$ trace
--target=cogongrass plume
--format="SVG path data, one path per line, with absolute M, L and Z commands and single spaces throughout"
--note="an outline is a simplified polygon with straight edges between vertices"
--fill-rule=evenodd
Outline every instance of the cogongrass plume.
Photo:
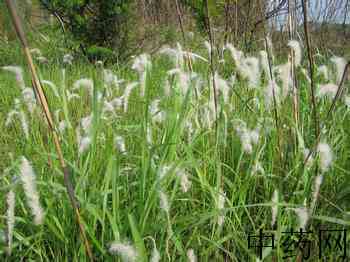
M 126 80 L 123 79 L 119 79 L 116 74 L 113 73 L 112 70 L 108 69 L 103 69 L 103 81 L 106 87 L 113 87 L 117 88 L 120 86 L 118 85 L 122 83 Z
M 227 82 L 227 81 L 220 77 L 220 76 L 216 71 L 214 77 L 215 78 L 215 82 L 217 86 L 218 87 L 216 91 L 219 93 L 220 92 L 222 94 L 223 100 L 225 104 L 228 104 L 229 100 L 229 93 L 231 88 L 230 87 Z M 218 93 L 217 96 L 219 95 Z
M 171 95 L 171 87 L 170 83 L 168 79 L 166 79 L 164 84 L 163 85 L 163 90 L 165 97 L 170 97 Z
M 295 40 L 291 40 L 288 42 L 288 46 L 293 50 L 294 54 L 295 61 L 294 59 L 295 65 L 296 67 L 300 66 L 302 61 L 302 52 L 301 47 L 299 42 Z
M 151 126 L 148 122 L 146 129 L 146 141 L 149 147 L 151 147 L 152 143 L 153 145 L 153 141 L 152 128 Z
M 78 94 L 74 93 L 71 93 L 67 88 L 66 92 L 67 100 L 70 101 L 74 99 L 80 99 L 80 96 Z
M 164 179 L 168 174 L 169 172 L 172 168 L 172 166 L 170 165 L 161 165 L 159 168 L 158 172 L 158 176 L 160 180 Z
M 183 50 L 181 45 L 178 42 L 176 48 L 172 48 L 168 46 L 163 46 L 158 53 L 163 55 L 167 55 L 173 62 L 174 63 L 176 68 L 184 68 L 184 59 L 185 57 L 189 57 L 193 61 L 197 59 L 201 60 L 205 62 L 208 62 L 208 60 L 201 56 L 195 53 Z
M 31 50 L 30 48 L 30 53 L 36 56 L 42 56 L 41 50 L 38 48 L 32 48 Z
M 140 96 L 143 97 L 144 97 L 145 93 L 146 83 L 147 71 L 151 68 L 152 64 L 149 55 L 144 53 L 140 55 L 135 58 L 132 67 L 132 69 L 138 72 L 139 73 L 140 91 Z
M 187 193 L 190 188 L 192 183 L 191 182 L 189 179 L 189 175 L 187 171 L 186 170 L 181 168 L 177 168 L 176 170 L 176 174 L 180 179 L 180 183 L 182 191 L 182 192 Z
M 225 206 L 226 198 L 226 194 L 221 188 L 220 191 L 218 193 L 216 203 L 218 211 L 221 213 Z M 223 214 L 219 214 L 217 222 L 219 227 L 223 227 L 222 226 L 224 223 L 225 216 Z
M 344 99 L 345 104 L 349 110 L 350 106 L 350 96 L 345 96 Z
M 128 262 L 132 262 L 137 261 L 137 259 L 139 256 L 135 248 L 135 247 L 130 244 L 126 243 L 122 243 L 118 241 L 114 241 L 116 242 L 111 243 L 109 248 L 109 252 L 114 255 L 119 255 L 122 259 L 123 261 Z
M 319 155 L 320 163 L 320 168 L 322 173 L 327 172 L 329 169 L 332 163 L 333 159 L 333 154 L 331 148 L 328 144 L 323 142 L 324 143 L 319 143 L 319 145 L 317 147 L 317 151 Z
M 323 175 L 319 175 L 315 177 L 314 182 L 312 197 L 312 199 L 311 210 L 313 211 L 316 206 L 316 204 L 319 194 L 321 185 L 323 181 Z
M 336 68 L 336 76 L 335 80 L 337 85 L 339 85 L 341 81 L 343 74 L 344 71 L 347 63 L 345 59 L 341 57 L 334 56 L 331 58 L 331 62 L 334 63 L 334 64 Z
M 63 63 L 69 65 L 71 65 L 73 61 L 73 59 L 74 59 L 72 55 L 68 53 L 69 54 L 65 54 L 63 57 Z
M 193 249 L 189 249 L 188 251 L 187 249 L 187 257 L 189 262 L 197 262 L 197 258 Z
M 12 122 L 15 116 L 18 116 L 21 124 L 21 126 L 27 140 L 29 137 L 29 129 L 28 122 L 26 116 L 24 112 L 20 107 L 20 101 L 17 99 L 14 100 L 15 105 L 13 110 L 11 110 L 8 114 L 5 122 L 5 126 L 8 127 Z
M 57 86 L 52 82 L 48 80 L 41 80 L 41 83 L 44 84 L 48 85 L 51 89 L 55 96 L 58 98 L 60 97 L 58 91 Z
M 259 54 L 260 56 L 260 64 L 265 75 L 266 78 L 267 76 L 268 81 L 271 81 L 270 67 L 268 59 L 268 55 L 266 51 L 265 50 L 261 50 Z
M 326 97 L 332 99 L 334 98 L 337 92 L 338 88 L 338 86 L 332 83 L 326 83 L 328 84 L 323 84 L 319 85 L 318 91 L 317 94 L 318 97 Z
M 80 123 L 82 130 L 86 135 L 91 133 L 92 123 L 93 115 L 91 114 L 85 117 L 81 118 Z
M 78 142 L 78 153 L 81 154 L 85 152 L 90 146 L 92 141 L 91 140 L 90 136 L 85 136 L 81 138 Z
M 271 200 L 272 204 L 272 212 L 271 227 L 273 228 L 275 225 L 277 219 L 278 211 L 278 204 L 279 200 L 278 197 L 278 192 L 276 189 L 274 192 Z
M 278 106 L 281 99 L 280 96 L 281 93 L 280 88 L 274 80 L 267 82 L 267 85 L 264 90 L 264 99 L 265 105 L 269 110 L 274 104 L 274 96 L 277 106 Z
M 18 85 L 22 90 L 25 89 L 25 84 L 23 76 L 23 71 L 21 67 L 17 66 L 5 66 L 1 68 L 4 70 L 10 72 L 14 74 L 15 74 L 16 81 Z
M 244 63 L 242 68 L 243 76 L 245 76 L 248 80 L 248 87 L 253 88 L 251 89 L 258 88 L 260 83 L 261 72 L 258 58 L 254 57 L 248 57 L 244 59 Z
M 22 96 L 23 100 L 27 107 L 29 112 L 32 114 L 34 111 L 36 107 L 36 101 L 35 94 L 32 88 L 27 88 L 29 87 L 22 89 Z
M 137 82 L 133 82 L 128 84 L 127 84 L 126 88 L 125 88 L 123 96 L 122 95 L 124 106 L 124 112 L 127 112 L 128 108 L 129 98 L 133 89 L 139 84 Z
M 265 173 L 265 171 L 260 161 L 255 161 L 257 162 L 253 165 L 252 170 L 252 175 L 256 175 L 260 173 L 262 175 L 266 174 Z
M 319 66 L 317 70 L 320 75 L 324 75 L 323 76 L 327 82 L 329 79 L 329 74 L 328 67 L 326 65 L 322 65 L 320 66 Z
M 169 214 L 170 208 L 169 202 L 168 200 L 168 196 L 163 191 L 159 191 L 160 204 L 160 208 L 166 212 L 168 214 Z
M 150 262 L 159 262 L 161 259 L 161 257 L 156 245 L 156 243 L 154 239 L 150 237 L 152 240 L 153 244 L 153 248 L 150 260 Z
M 121 136 L 117 136 L 114 138 L 114 142 L 115 148 L 120 152 L 118 153 L 124 154 L 126 153 L 126 149 L 125 142 L 124 138 Z
M 44 212 L 42 207 L 41 207 L 39 195 L 36 184 L 36 176 L 32 167 L 29 161 L 28 161 L 23 155 L 21 159 L 20 174 L 20 179 L 21 179 L 25 194 L 27 202 L 27 205 L 30 207 L 32 215 L 34 216 L 34 222 L 37 226 L 38 225 L 42 224 L 44 219 Z
M 161 123 L 165 120 L 166 114 L 166 113 L 159 108 L 160 99 L 156 99 L 152 101 L 149 107 L 149 110 L 151 117 L 153 123 Z
M 114 115 L 116 110 L 119 110 L 123 105 L 123 99 L 120 97 L 116 97 L 118 98 L 115 98 L 110 101 L 103 101 L 102 115 L 104 116 L 108 113 L 112 113 L 112 115 Z
M 253 145 L 254 145 L 258 144 L 259 140 L 259 128 L 257 128 L 253 130 L 248 129 L 245 122 L 241 120 L 239 120 L 240 123 L 234 127 L 236 131 L 238 136 L 240 137 L 242 149 L 245 153 L 251 154 L 253 151 Z
M 7 194 L 6 198 L 7 206 L 6 218 L 7 222 L 7 233 L 6 237 L 7 243 L 7 251 L 8 255 L 11 255 L 12 250 L 13 234 L 14 227 L 15 223 L 15 195 L 14 191 L 10 190 Z
M 300 229 L 305 230 L 307 224 L 309 220 L 310 215 L 309 212 L 309 208 L 308 210 L 305 206 L 303 207 L 291 209 L 296 213 L 297 217 L 298 215 L 299 228 L 302 228 Z
M 85 89 L 92 98 L 93 95 L 93 91 L 94 87 L 93 80 L 88 78 L 83 78 L 74 82 L 72 91 L 73 90 L 74 91 L 81 89 L 82 87 L 84 91 Z

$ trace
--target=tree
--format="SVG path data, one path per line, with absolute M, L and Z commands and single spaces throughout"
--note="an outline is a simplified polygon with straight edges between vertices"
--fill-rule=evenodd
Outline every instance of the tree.
M 103 59 L 115 59 L 127 56 L 127 45 L 130 45 L 129 40 L 132 33 L 132 6 L 135 4 L 133 0 L 45 0 L 40 0 L 42 6 L 58 19 L 65 28 L 73 35 L 74 39 L 78 40 L 81 48 L 90 60 Z

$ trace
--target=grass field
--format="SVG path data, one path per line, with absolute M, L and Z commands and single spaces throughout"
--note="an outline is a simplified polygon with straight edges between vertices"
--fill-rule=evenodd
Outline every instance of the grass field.
M 347 90 L 327 117 L 344 68 L 339 58 L 334 64 L 329 58 L 317 56 L 317 66 L 326 65 L 315 69 L 316 95 L 316 113 L 321 135 L 318 143 L 307 70 L 309 61 L 304 56 L 298 65 L 299 46 L 294 42 L 297 92 L 293 97 L 293 85 L 289 78 L 290 64 L 272 63 L 272 79 L 263 53 L 261 58 L 248 57 L 229 45 L 216 67 L 217 73 L 213 79 L 210 69 L 208 54 L 202 51 L 202 58 L 193 59 L 193 73 L 188 72 L 187 53 L 177 47 L 149 56 L 140 56 L 121 67 L 103 68 L 102 64 L 92 65 L 73 60 L 71 65 L 63 62 L 63 54 L 60 60 L 38 65 L 38 71 L 59 131 L 64 157 L 71 171 L 82 218 L 95 259 L 99 261 L 226 261 L 282 261 L 285 256 L 295 255 L 290 261 L 302 256 L 298 247 L 286 248 L 287 243 L 298 243 L 298 234 L 289 240 L 284 232 L 302 229 L 314 232 L 305 237 L 311 242 L 309 261 L 334 261 L 344 253 L 336 244 L 324 248 L 319 258 L 319 233 L 321 229 L 347 230 L 350 224 L 349 203 L 350 148 L 349 99 Z M 23 66 L 24 87 L 13 68 L 1 68 L 0 73 L 0 160 L 2 201 L 0 229 L 3 235 L 0 251 L 1 260 L 16 261 L 88 261 L 75 218 L 63 182 L 63 176 L 52 140 L 39 104 L 32 99 L 30 75 L 27 68 Z M 269 237 L 260 249 L 249 247 L 247 240 L 260 233 L 274 236 L 274 248 Z M 296 98 L 298 111 L 292 110 Z M 217 91 L 214 97 L 213 82 Z M 307 160 L 308 150 L 312 153 Z

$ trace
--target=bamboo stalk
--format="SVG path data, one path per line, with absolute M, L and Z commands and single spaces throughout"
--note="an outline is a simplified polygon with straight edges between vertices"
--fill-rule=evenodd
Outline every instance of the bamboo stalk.
M 93 261 L 93 256 L 90 247 L 81 218 L 79 210 L 79 205 L 74 192 L 74 188 L 71 181 L 70 177 L 70 173 L 66 165 L 63 155 L 57 131 L 55 128 L 54 122 L 49 107 L 47 100 L 36 71 L 29 47 L 21 22 L 14 5 L 13 1 L 9 0 L 5 0 L 18 37 L 22 45 L 23 50 L 31 73 L 34 92 L 36 93 L 36 97 L 39 101 L 46 118 L 49 129 L 51 133 L 61 167 L 64 174 L 64 181 L 71 204 L 75 212 L 81 235 L 85 246 L 86 252 L 91 261 Z

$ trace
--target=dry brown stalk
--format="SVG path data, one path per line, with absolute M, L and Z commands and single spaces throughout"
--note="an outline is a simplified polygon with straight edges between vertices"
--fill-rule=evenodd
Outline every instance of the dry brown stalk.
M 215 121 L 216 131 L 217 129 L 217 119 L 218 115 L 217 94 L 217 90 L 215 78 L 214 60 L 214 39 L 212 30 L 211 25 L 209 10 L 208 4 L 208 0 L 205 0 L 204 2 L 204 6 L 206 14 L 206 23 L 207 31 L 211 48 L 210 49 L 210 69 L 212 76 L 213 92 L 215 108 Z
M 180 27 L 182 34 L 184 44 L 186 44 L 186 37 L 184 29 L 182 20 L 182 16 L 179 4 L 178 5 L 178 0 L 175 0 L 177 13 L 178 18 Z M 185 51 L 188 64 L 189 69 L 192 73 L 193 70 L 192 61 L 190 57 L 189 53 L 187 50 Z
M 70 173 L 66 165 L 63 155 L 57 131 L 55 127 L 51 112 L 50 113 L 49 105 L 37 74 L 30 51 L 28 43 L 20 20 L 13 2 L 10 0 L 6 0 L 6 3 L 11 16 L 12 21 L 19 39 L 22 45 L 25 56 L 31 73 L 34 92 L 35 92 L 37 100 L 39 100 L 46 118 L 49 129 L 51 133 L 61 167 L 64 174 L 64 181 L 69 197 L 72 206 L 75 212 L 81 235 L 85 246 L 86 252 L 91 261 L 93 261 L 93 257 L 89 242 L 86 235 L 84 226 L 82 223 L 80 214 L 79 210 L 79 206 L 75 196 L 74 189 L 70 177 Z
M 314 70 L 314 65 L 313 54 L 311 48 L 311 42 L 309 34 L 308 24 L 307 9 L 307 0 L 302 0 L 302 1 L 304 24 L 305 41 L 306 41 L 308 59 L 309 63 L 309 75 L 311 83 L 311 98 L 313 110 L 313 114 L 315 129 L 315 138 L 319 137 L 320 130 L 318 117 L 317 106 L 315 91 Z

